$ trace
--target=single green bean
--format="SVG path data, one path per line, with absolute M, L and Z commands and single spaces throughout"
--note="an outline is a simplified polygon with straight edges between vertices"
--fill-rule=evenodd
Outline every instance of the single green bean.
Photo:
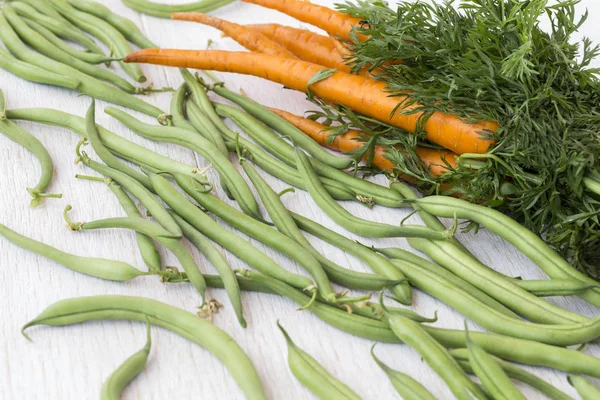
M 411 238 L 408 243 L 414 248 L 424 253 L 434 261 L 451 272 L 472 284 L 490 296 L 494 298 L 518 314 L 532 321 L 543 323 L 557 324 L 578 323 L 585 323 L 588 319 L 580 315 L 561 308 L 537 297 L 516 285 L 506 278 L 483 264 L 477 259 L 466 254 L 452 244 Z
M 600 389 L 594 385 L 587 379 L 583 377 L 572 375 L 568 375 L 568 382 L 574 387 L 583 400 L 596 400 L 600 398 Z
M 108 130 L 102 127 L 97 125 L 98 132 L 103 143 L 114 153 L 118 153 L 119 157 L 125 158 L 129 161 L 145 166 L 150 166 L 164 172 L 181 174 L 190 178 L 202 184 L 206 184 L 207 180 L 198 168 L 185 164 L 164 156 L 119 136 Z M 7 118 L 17 120 L 25 120 L 52 126 L 58 126 L 69 130 L 81 136 L 86 137 L 86 119 L 57 110 L 40 108 L 31 108 L 29 109 L 7 110 Z
M 92 296 L 63 300 L 51 305 L 38 316 L 23 327 L 23 331 L 30 327 L 38 325 L 59 326 L 66 326 L 94 320 L 123 320 L 148 321 L 152 324 L 168 329 L 179 335 L 188 339 L 207 349 L 225 364 L 245 395 L 250 400 L 265 400 L 266 396 L 263 391 L 259 377 L 251 361 L 238 344 L 226 333 L 211 323 L 181 309 L 150 299 L 126 296 Z
M 81 11 L 94 16 L 107 22 L 120 32 L 125 38 L 140 48 L 158 48 L 159 46 L 150 41 L 132 21 L 126 18 L 112 12 L 109 8 L 98 2 L 85 0 L 68 0 L 69 4 Z
M 261 146 L 281 160 L 291 166 L 296 168 L 295 154 L 293 146 L 286 142 L 272 131 L 264 124 L 248 114 L 237 108 L 218 103 L 214 103 L 216 112 L 221 116 L 230 118 L 247 133 Z M 389 188 L 378 185 L 363 179 L 358 178 L 323 163 L 315 159 L 311 160 L 313 166 L 319 175 L 326 177 L 345 185 L 357 194 L 356 199 L 367 204 L 374 203 L 389 207 L 400 207 L 404 206 L 403 200 L 399 193 Z
M 22 40 L 40 53 L 52 59 L 69 66 L 85 74 L 95 78 L 112 84 L 124 91 L 128 93 L 134 93 L 136 90 L 134 86 L 124 79 L 108 70 L 92 65 L 77 58 L 65 52 L 53 44 L 43 36 L 29 27 L 10 5 L 2 7 L 4 15 L 9 23 Z
M 73 7 L 65 0 L 53 0 L 53 5 L 60 14 L 74 25 L 83 30 L 96 37 L 106 45 L 116 57 L 122 58 L 134 51 L 122 34 L 107 22 L 90 14 L 79 11 Z M 137 82 L 144 83 L 147 79 L 137 64 L 128 64 L 120 61 L 121 67 L 129 76 Z
M 410 305 L 412 302 L 412 297 L 410 287 L 405 281 L 406 277 L 388 260 L 370 249 L 335 232 L 309 219 L 290 211 L 292 217 L 299 228 L 357 257 L 367 264 L 376 275 L 390 280 L 403 282 L 396 285 L 391 289 L 395 296 L 395 299 L 404 304 Z
M 408 375 L 392 369 L 377 358 L 374 352 L 375 345 L 373 345 L 371 349 L 371 355 L 377 364 L 387 376 L 398 394 L 405 400 L 436 400 L 434 396 L 417 381 Z
M 331 154 L 310 137 L 290 123 L 270 110 L 246 96 L 231 91 L 221 85 L 215 85 L 212 89 L 214 92 L 240 106 L 248 113 L 263 123 L 272 128 L 283 136 L 289 138 L 296 145 L 302 148 L 314 158 L 333 168 L 340 169 L 344 169 L 348 168 L 355 163 L 354 159 Z
M 72 89 L 76 89 L 80 86 L 81 82 L 73 77 L 60 75 L 26 62 L 21 61 L 14 57 L 7 51 L 0 47 L 0 67 L 10 73 L 28 81 L 45 84 L 63 87 Z
M 101 400 L 117 400 L 121 398 L 121 394 L 126 386 L 138 375 L 145 369 L 149 356 L 151 345 L 151 335 L 150 324 L 147 320 L 146 343 L 144 347 L 126 360 L 107 378 L 102 387 L 100 396 Z
M 23 61 L 53 72 L 59 74 L 72 77 L 80 81 L 78 88 L 79 91 L 90 96 L 139 111 L 151 116 L 158 117 L 164 114 L 161 110 L 133 96 L 85 74 L 84 74 L 68 65 L 56 61 L 32 50 L 24 44 L 14 31 L 2 12 L 0 15 L 0 38 L 11 52 Z
M 256 269 L 291 285 L 302 289 L 312 287 L 313 283 L 312 280 L 304 276 L 289 272 L 280 266 L 250 243 L 231 232 L 225 229 L 183 196 L 163 178 L 157 175 L 153 180 L 155 184 L 155 189 L 159 196 L 179 215 L 198 230 L 212 240 L 224 247 Z
M 336 297 L 326 273 L 316 258 L 305 250 L 305 248 L 285 235 L 266 224 L 246 215 L 222 201 L 212 194 L 199 192 L 185 179 L 176 178 L 178 185 L 191 197 L 203 207 L 236 229 L 286 255 L 298 263 L 313 277 L 320 295 L 329 301 L 335 303 Z M 156 188 L 155 181 L 151 178 Z
M 0 121 L 2 121 L 7 119 L 6 114 L 6 99 L 4 94 L 2 90 L 0 88 Z
M 302 150 L 296 148 L 296 160 L 298 170 L 305 183 L 307 189 L 315 203 L 332 219 L 339 225 L 352 232 L 362 236 L 382 238 L 391 237 L 418 237 L 435 240 L 445 240 L 452 237 L 452 232 L 448 231 L 443 232 L 439 232 L 427 227 L 420 226 L 404 225 L 396 226 L 388 224 L 374 222 L 357 217 L 340 206 L 328 193 L 321 182 L 319 177 L 314 170 L 308 157 Z
M 495 362 L 499 364 L 507 375 L 511 378 L 524 383 L 538 390 L 552 400 L 574 400 L 569 396 L 552 385 L 546 382 L 535 375 L 528 372 L 516 366 L 497 357 L 492 356 Z M 474 373 L 469 360 L 470 360 L 468 349 L 456 349 L 449 352 L 458 362 L 465 372 L 470 373 Z
M 417 200 L 416 204 L 428 212 L 439 217 L 453 217 L 471 220 L 480 224 L 509 242 L 527 256 L 552 278 L 562 279 L 569 278 L 595 285 L 598 283 L 573 267 L 555 251 L 548 246 L 539 236 L 527 229 L 511 218 L 491 208 L 472 204 L 466 201 L 445 196 L 430 196 L 425 198 Z M 592 304 L 600 307 L 600 287 L 581 293 L 580 297 Z
M 185 4 L 165 4 L 152 2 L 145 0 L 122 0 L 125 5 L 132 9 L 141 13 L 157 17 L 170 19 L 171 13 L 176 12 L 198 12 L 207 13 L 231 3 L 234 0 L 202 0 Z
M 0 133 L 22 146 L 30 152 L 37 158 L 41 168 L 41 174 L 37 184 L 31 188 L 27 188 L 27 192 L 31 195 L 32 199 L 30 205 L 33 208 L 38 207 L 42 202 L 44 198 L 61 198 L 63 194 L 56 194 L 44 193 L 52 181 L 54 169 L 51 157 L 42 143 L 36 138 L 28 132 L 10 120 L 4 119 L 0 119 Z M 4 98 L 0 91 L 0 98 Z
M 535 280 L 511 279 L 511 282 L 525 290 L 539 297 L 564 296 L 569 296 L 578 295 L 584 292 L 598 287 L 598 284 L 594 285 L 572 279 L 557 279 Z
M 221 253 L 212 243 L 208 238 L 179 216 L 175 212 L 171 211 L 172 216 L 181 228 L 185 237 L 208 259 L 218 272 L 224 287 L 225 288 L 240 325 L 245 328 L 247 324 L 243 314 L 243 309 L 239 285 L 234 272 L 227 261 Z
M 172 120 L 173 126 L 178 128 L 185 129 L 189 130 L 193 132 L 197 132 L 193 125 L 186 120 L 184 109 L 185 100 L 188 90 L 187 84 L 183 83 L 175 92 L 172 97 L 170 108 L 170 112 Z
M 341 400 L 345 399 L 350 400 L 360 400 L 360 397 L 355 393 L 346 385 L 334 377 L 311 356 L 296 345 L 278 321 L 278 326 L 285 338 L 288 350 L 288 365 L 294 376 L 305 386 L 320 399 L 325 400 Z
M 117 119 L 135 132 L 142 136 L 156 141 L 173 143 L 189 148 L 211 162 L 229 188 L 242 209 L 247 214 L 255 218 L 261 219 L 262 218 L 256 201 L 249 187 L 235 167 L 228 158 L 224 157 L 212 143 L 201 136 L 187 130 L 173 127 L 156 126 L 145 124 L 126 113 L 120 110 L 111 107 L 107 107 L 105 112 Z
M 246 160 L 242 158 L 239 162 L 254 185 L 261 199 L 264 206 L 278 230 L 301 245 L 310 254 L 317 259 L 331 280 L 331 281 L 352 289 L 365 290 L 382 290 L 393 285 L 394 281 L 371 274 L 358 272 L 344 268 L 333 262 L 318 252 L 302 234 L 290 214 L 281 201 L 279 196 Z
M 105 56 L 103 51 L 96 45 L 95 41 L 64 18 L 55 10 L 51 3 L 46 2 L 46 0 L 25 0 L 15 1 L 9 0 L 10 4 L 15 8 L 20 15 L 31 19 L 43 26 L 58 36 L 71 41 L 80 45 L 92 52 L 102 56 Z
M 380 253 L 393 260 L 395 259 L 409 262 L 433 273 L 449 281 L 481 302 L 491 307 L 505 315 L 517 319 L 522 319 L 518 315 L 493 298 L 461 278 L 441 267 L 437 264 L 410 252 L 399 248 L 380 248 L 375 250 Z
M 33 252 L 58 263 L 74 271 L 91 276 L 102 279 L 117 281 L 126 281 L 141 276 L 149 275 L 149 273 L 142 272 L 128 264 L 120 261 L 97 258 L 84 257 L 66 253 L 53 247 L 21 235 L 5 226 L 0 223 L 0 235 L 4 237 L 14 244 L 29 251 Z
M 431 368 L 442 378 L 455 396 L 460 400 L 472 400 L 473 396 L 478 399 L 486 399 L 485 395 L 469 378 L 447 350 L 418 323 L 402 316 L 391 314 L 386 314 L 390 328 L 397 337 L 405 343 L 414 348 Z

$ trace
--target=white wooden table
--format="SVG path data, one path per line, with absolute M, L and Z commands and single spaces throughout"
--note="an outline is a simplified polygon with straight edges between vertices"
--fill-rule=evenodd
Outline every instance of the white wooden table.
M 0 291 L 3 302 L 0 312 L 0 399 L 97 399 L 101 383 L 124 359 L 144 345 L 144 324 L 128 322 L 96 322 L 63 328 L 33 328 L 29 332 L 34 342 L 29 342 L 20 335 L 20 327 L 50 304 L 62 299 L 80 296 L 110 294 L 145 296 L 194 312 L 199 299 L 190 285 L 165 285 L 152 278 L 141 278 L 129 283 L 112 283 L 78 274 L 47 260 L 20 249 L 0 238 Z M 67 204 L 73 204 L 72 218 L 83 221 L 124 215 L 117 202 L 105 185 L 75 179 L 75 173 L 93 173 L 83 166 L 73 165 L 77 135 L 62 129 L 18 122 L 46 145 L 55 163 L 55 179 L 48 191 L 64 193 L 62 200 L 50 199 L 39 209 L 29 209 L 29 196 L 25 189 L 36 182 L 40 169 L 34 157 L 0 134 L 0 222 L 24 234 L 70 252 L 122 260 L 145 268 L 136 248 L 134 235 L 127 231 L 104 231 L 73 233 L 65 227 L 61 212 Z M 311 394 L 292 376 L 287 366 L 285 341 L 276 326 L 278 318 L 298 345 L 312 355 L 335 376 L 347 383 L 364 399 L 396 399 L 392 386 L 368 354 L 373 341 L 355 337 L 330 327 L 306 311 L 296 311 L 297 305 L 277 296 L 243 293 L 243 300 L 248 329 L 239 326 L 223 291 L 211 289 L 209 293 L 227 306 L 214 319 L 214 323 L 229 333 L 247 352 L 257 368 L 269 399 L 312 399 Z M 152 328 L 153 345 L 147 369 L 126 389 L 125 399 L 240 399 L 242 394 L 225 368 L 204 349 L 164 329 Z M 132 19 L 154 41 L 163 47 L 204 49 L 209 38 L 216 42 L 215 48 L 236 50 L 240 47 L 229 39 L 221 38 L 219 32 L 201 25 L 142 16 L 123 6 L 119 0 L 106 0 L 106 4 L 116 12 Z M 84 116 L 90 100 L 71 91 L 29 83 L 0 70 L 0 86 L 7 96 L 9 108 L 48 107 Z M 459 239 L 484 262 L 509 275 L 543 279 L 543 274 L 521 254 L 497 237 L 484 231 L 475 236 L 459 234 Z M 301 114 L 311 106 L 302 95 L 256 78 L 230 74 L 222 75 L 232 90 L 242 89 L 259 102 Z M 391 366 L 409 373 L 439 398 L 453 398 L 444 384 L 411 348 L 405 345 L 377 345 L 377 354 Z M 116 133 L 180 161 L 205 167 L 206 161 L 175 145 L 158 144 L 141 139 L 102 112 L 105 103 L 100 102 L 97 112 L 98 122 Z M 276 12 L 243 3 L 235 3 L 216 12 L 217 16 L 240 23 L 274 22 L 296 26 L 306 26 Z M 439 310 L 439 327 L 462 328 L 464 317 L 428 295 L 415 291 L 413 310 L 428 316 Z M 284 196 L 287 207 L 351 237 L 323 214 L 304 191 Z M 358 204 L 344 204 L 355 215 L 383 222 L 400 221 L 409 211 L 377 207 L 371 210 Z M 181 79 L 177 70 L 160 67 L 142 66 L 155 87 L 179 86 Z M 314 241 L 316 248 L 338 263 L 353 269 L 367 271 L 366 267 L 354 258 L 320 241 Z M 589 8 L 591 17 L 582 32 L 600 42 L 600 31 L 593 21 L 600 18 L 600 4 L 593 0 L 584 0 L 578 9 Z M 577 396 L 561 372 L 537 368 L 536 373 L 573 396 Z M 598 315 L 598 311 L 577 299 L 552 299 L 560 305 L 589 316 Z M 301 272 L 298 266 L 281 254 L 251 241 L 286 268 Z M 146 99 L 167 111 L 171 95 L 157 94 Z M 408 247 L 404 239 L 366 241 L 378 245 Z M 215 273 L 203 257 L 194 252 L 203 271 Z M 275 189 L 284 189 L 286 185 L 270 176 L 262 174 Z M 225 253 L 233 268 L 246 267 L 237 258 Z M 530 388 L 520 386 L 529 399 L 543 398 Z M 600 356 L 600 348 L 595 344 L 584 351 Z M 162 252 L 167 265 L 178 265 L 173 257 Z M 228 201 L 217 184 L 217 196 Z M 208 171 L 212 180 L 218 179 L 214 171 Z M 379 177 L 376 182 L 386 185 L 386 179 Z M 322 0 L 323 4 L 332 5 L 334 1 Z

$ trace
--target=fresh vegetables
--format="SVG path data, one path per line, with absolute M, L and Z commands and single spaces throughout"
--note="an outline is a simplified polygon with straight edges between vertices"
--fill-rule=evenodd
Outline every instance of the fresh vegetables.
M 122 0 L 123 4 L 141 13 L 150 15 L 161 18 L 170 18 L 171 14 L 177 12 L 208 12 L 217 9 L 233 2 L 233 0 L 202 0 L 194 2 L 182 4 L 166 4 L 144 0 Z

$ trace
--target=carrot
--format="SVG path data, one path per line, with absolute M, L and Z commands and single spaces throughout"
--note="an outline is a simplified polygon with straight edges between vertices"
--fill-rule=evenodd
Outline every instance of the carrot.
M 297 57 L 286 49 L 259 32 L 248 28 L 244 26 L 205 14 L 196 12 L 180 12 L 171 14 L 171 19 L 176 20 L 183 20 L 196 22 L 213 27 L 221 31 L 225 34 L 233 39 L 248 50 L 268 54 L 284 57 L 295 58 Z
M 301 21 L 315 26 L 334 36 L 338 36 L 346 40 L 352 40 L 350 33 L 355 28 L 360 26 L 361 18 L 356 18 L 324 6 L 317 5 L 304 0 L 243 0 L 243 1 L 279 11 Z M 369 37 L 357 33 L 357 38 L 361 41 L 365 40 Z
M 308 83 L 324 67 L 300 60 L 255 53 L 208 50 L 195 51 L 189 50 L 145 49 L 131 54 L 125 58 L 125 62 L 136 62 L 238 73 L 256 76 L 276 82 L 295 90 L 306 92 Z M 413 133 L 417 131 L 417 126 L 421 113 L 406 114 L 407 111 L 414 111 L 415 106 L 402 105 L 408 100 L 407 96 L 387 96 L 385 83 L 365 77 L 336 71 L 326 78 L 313 83 L 310 87 L 312 93 L 325 101 L 341 104 L 357 112 Z M 464 122 L 456 115 L 435 112 L 427 120 L 424 126 L 427 139 L 459 154 L 468 153 L 485 153 L 494 142 L 481 137 L 481 132 L 495 132 L 499 127 L 496 122 L 489 121 L 471 124 Z
M 341 71 L 350 73 L 350 66 L 346 65 L 342 56 L 336 48 L 334 41 L 330 37 L 318 34 L 307 30 L 276 24 L 256 24 L 254 25 L 246 25 L 247 28 L 259 32 L 288 50 L 300 59 L 306 61 L 330 68 L 336 68 Z
M 356 130 L 349 130 L 347 133 L 335 136 L 332 141 L 328 143 L 329 136 L 331 131 L 324 125 L 310 119 L 301 117 L 279 109 L 269 108 L 274 112 L 291 123 L 321 145 L 337 151 L 346 153 L 350 151 L 362 148 L 365 143 L 362 139 L 366 136 L 363 132 Z M 415 150 L 417 155 L 434 176 L 438 176 L 447 171 L 446 162 L 454 168 L 458 166 L 455 153 L 445 150 L 439 150 L 419 147 Z M 393 172 L 394 165 L 389 159 L 385 157 L 386 147 L 377 144 L 374 149 L 374 154 L 371 162 L 374 167 L 389 173 Z

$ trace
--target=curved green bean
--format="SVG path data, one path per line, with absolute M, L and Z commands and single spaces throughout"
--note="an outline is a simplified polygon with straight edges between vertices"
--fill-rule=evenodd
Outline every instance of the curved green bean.
M 178 184 L 184 191 L 204 208 L 236 229 L 284 254 L 301 265 L 312 277 L 316 284 L 319 294 L 328 301 L 336 303 L 336 295 L 331 286 L 329 279 L 321 265 L 316 258 L 306 251 L 304 247 L 285 235 L 269 226 L 233 208 L 210 193 L 202 193 L 198 191 L 184 179 L 179 179 L 175 177 Z M 155 178 L 165 180 L 154 175 L 151 179 L 156 188 Z
M 398 394 L 405 400 L 436 400 L 434 396 L 417 381 L 408 375 L 392 369 L 377 358 L 374 352 L 375 345 L 373 345 L 371 349 L 371 354 L 374 360 L 377 364 L 387 376 Z
M 202 0 L 190 3 L 182 4 L 165 4 L 152 2 L 145 0 L 122 0 L 125 5 L 132 9 L 141 13 L 157 17 L 170 19 L 171 13 L 176 12 L 199 12 L 206 13 L 217 9 L 233 2 L 233 0 Z
M 150 166 L 164 172 L 180 174 L 188 177 L 202 184 L 207 183 L 206 179 L 198 168 L 185 164 L 164 156 L 119 136 L 108 130 L 102 127 L 97 125 L 98 132 L 102 142 L 114 153 L 118 153 L 118 157 L 124 157 L 129 161 L 145 166 Z M 69 130 L 81 136 L 86 137 L 86 122 L 84 118 L 53 109 L 35 108 L 28 109 L 7 110 L 7 118 L 17 120 L 25 120 L 47 125 L 58 126 Z
M 247 398 L 251 400 L 265 400 L 266 396 L 263 391 L 259 377 L 251 361 L 239 345 L 226 333 L 211 323 L 178 308 L 150 299 L 126 296 L 92 296 L 63 300 L 55 303 L 47 308 L 37 317 L 22 328 L 23 332 L 27 329 L 36 325 L 63 326 L 76 324 L 94 320 L 123 320 L 148 321 L 152 324 L 168 329 L 179 335 L 188 339 L 207 349 L 219 359 L 229 370 Z
M 156 126 L 145 124 L 126 113 L 120 110 L 111 107 L 107 107 L 105 112 L 118 120 L 140 135 L 149 139 L 156 141 L 173 143 L 190 149 L 199 154 L 210 162 L 219 173 L 222 179 L 224 180 L 242 209 L 247 214 L 258 219 L 262 218 L 256 201 L 248 185 L 241 176 L 229 159 L 221 154 L 218 150 L 215 145 L 201 136 L 187 130 L 173 127 Z
M 319 398 L 323 400 L 341 400 L 345 399 L 350 400 L 360 400 L 360 397 L 356 394 L 346 385 L 334 377 L 312 357 L 296 345 L 279 322 L 277 324 L 284 336 L 287 344 L 288 352 L 288 365 L 294 376 L 305 386 Z
M 128 40 L 140 48 L 157 48 L 159 47 L 149 40 L 140 30 L 135 23 L 128 19 L 112 12 L 109 8 L 98 2 L 85 0 L 68 0 L 69 4 L 79 10 L 88 14 L 90 14 L 108 23 L 116 29 Z
M 215 268 L 219 274 L 223 285 L 227 293 L 240 325 L 245 328 L 247 324 L 243 314 L 243 309 L 239 285 L 234 272 L 229 264 L 221 253 L 212 243 L 209 239 L 178 215 L 171 210 L 171 215 L 180 226 L 184 235 L 201 253 L 205 255 L 208 260 Z
M 97 258 L 84 257 L 66 253 L 53 247 L 29 238 L 9 229 L 4 225 L 0 224 L 0 235 L 4 237 L 15 245 L 40 255 L 77 272 L 102 279 L 117 281 L 127 281 L 140 276 L 150 275 L 150 273 L 142 272 L 128 264 L 120 261 Z
M 98 47 L 94 40 L 86 35 L 57 12 L 52 5 L 45 0 L 25 0 L 15 1 L 9 0 L 10 4 L 15 8 L 20 15 L 31 19 L 43 26 L 59 37 L 69 40 L 82 46 L 91 52 L 103 56 L 105 56 L 103 51 Z
M 525 290 L 539 297 L 564 296 L 572 296 L 581 294 L 583 292 L 599 287 L 599 284 L 593 285 L 572 279 L 556 279 L 536 280 L 510 279 L 511 282 Z
M 366 290 L 382 290 L 393 285 L 394 281 L 371 274 L 358 272 L 344 268 L 333 262 L 318 252 L 302 234 L 290 214 L 281 201 L 279 196 L 246 160 L 242 158 L 240 164 L 254 185 L 261 199 L 264 206 L 278 230 L 301 245 L 310 254 L 318 260 L 329 277 L 331 281 L 351 289 Z
M 65 0 L 53 0 L 53 5 L 60 14 L 74 25 L 83 30 L 96 37 L 106 45 L 116 57 L 122 58 L 134 51 L 125 38 L 120 32 L 107 22 L 90 14 L 79 11 L 73 7 Z M 124 71 L 133 79 L 137 82 L 144 83 L 147 79 L 137 64 L 128 64 L 123 62 L 119 62 Z
M 573 400 L 571 397 L 535 375 L 528 372 L 510 363 L 496 357 L 492 356 L 495 362 L 499 364 L 507 375 L 511 378 L 524 383 L 538 390 L 552 400 Z M 474 373 L 469 361 L 470 359 L 468 349 L 456 349 L 449 352 L 458 362 L 465 372 L 470 373 Z
M 427 227 L 412 225 L 404 225 L 396 226 L 388 224 L 374 222 L 357 217 L 343 208 L 331 197 L 322 184 L 319 177 L 314 170 L 308 157 L 303 151 L 297 148 L 296 153 L 297 168 L 305 183 L 307 189 L 315 203 L 333 220 L 339 225 L 352 232 L 362 236 L 382 238 L 391 237 L 419 237 L 434 240 L 445 240 L 451 238 L 453 234 L 451 231 L 439 232 Z
M 287 137 L 296 145 L 303 149 L 314 158 L 331 167 L 338 169 L 347 169 L 355 163 L 354 159 L 337 155 L 331 154 L 310 137 L 290 123 L 270 110 L 246 96 L 231 91 L 221 85 L 215 85 L 212 89 L 214 92 L 240 106 L 249 114 L 281 134 L 282 136 Z
M 109 83 L 128 93 L 134 93 L 136 90 L 134 86 L 119 76 L 107 70 L 83 61 L 65 52 L 53 44 L 43 36 L 29 27 L 10 5 L 2 7 L 5 18 L 23 41 L 40 53 L 50 58 L 73 68 L 84 74 Z
M 23 61 L 53 72 L 59 74 L 72 77 L 80 81 L 78 88 L 79 91 L 90 96 L 139 111 L 151 116 L 158 117 L 164 114 L 161 110 L 133 96 L 85 74 L 70 66 L 47 57 L 36 52 L 27 47 L 16 34 L 4 16 L 4 12 L 0 12 L 0 38 L 11 52 Z
M 42 143 L 36 138 L 28 132 L 13 122 L 7 119 L 0 119 L 0 134 L 4 134 L 8 138 L 19 144 L 33 154 L 37 159 L 41 168 L 41 174 L 37 184 L 31 188 L 27 188 L 27 192 L 31 195 L 32 199 L 30 205 L 33 208 L 38 207 L 42 202 L 44 198 L 61 198 L 63 194 L 55 194 L 45 193 L 45 191 L 52 181 L 54 169 L 53 162 L 48 152 Z M 0 91 L 0 98 L 4 99 L 3 95 Z
M 568 382 L 575 388 L 583 400 L 597 400 L 600 396 L 600 389 L 594 385 L 587 379 L 579 376 L 570 375 L 566 378 L 568 378 Z
M 431 368 L 443 379 L 452 392 L 459 400 L 486 399 L 485 395 L 469 378 L 448 351 L 418 323 L 402 316 L 391 314 L 386 314 L 390 328 L 397 337 L 405 343 L 414 348 Z
M 214 102 L 216 111 L 220 116 L 230 118 L 247 133 L 261 146 L 281 160 L 291 166 L 296 168 L 295 154 L 293 146 L 286 142 L 261 122 L 248 114 L 234 107 Z M 333 180 L 348 187 L 357 194 L 356 199 L 364 203 L 374 203 L 389 207 L 404 207 L 403 199 L 398 192 L 363 179 L 358 178 L 324 164 L 318 160 L 312 158 L 311 163 L 319 175 Z
M 197 132 L 195 128 L 191 123 L 186 120 L 184 109 L 185 100 L 188 90 L 187 86 L 184 82 L 175 92 L 172 97 L 170 108 L 170 112 L 172 120 L 173 126 L 178 128 L 185 129 L 189 130 L 193 132 Z
M 14 57 L 7 51 L 0 47 L 0 67 L 8 72 L 21 78 L 32 82 L 57 86 L 72 89 L 76 89 L 80 86 L 81 82 L 73 77 L 60 75 L 46 70 L 32 64 L 21 61 Z
M 143 348 L 131 356 L 126 360 L 107 378 L 102 387 L 100 396 L 101 400 L 117 400 L 121 398 L 121 394 L 126 386 L 138 375 L 145 369 L 149 355 L 151 346 L 151 336 L 150 323 L 147 322 L 146 344 Z
M 430 196 L 425 198 L 417 200 L 415 203 L 430 213 L 440 217 L 454 217 L 462 219 L 468 219 L 476 222 L 506 240 L 522 252 L 535 263 L 547 274 L 552 278 L 562 279 L 569 278 L 595 285 L 598 283 L 573 267 L 557 253 L 553 250 L 538 236 L 507 216 L 493 209 L 473 204 L 463 200 L 444 196 Z M 600 287 L 581 293 L 581 298 L 596 306 L 600 306 Z

